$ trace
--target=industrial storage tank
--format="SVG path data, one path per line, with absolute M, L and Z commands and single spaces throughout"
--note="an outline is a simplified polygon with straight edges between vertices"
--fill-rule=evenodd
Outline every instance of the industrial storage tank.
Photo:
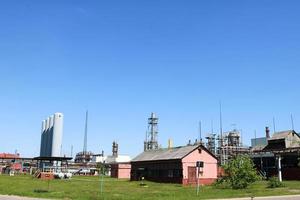
M 63 124 L 63 114 L 61 113 L 54 113 L 56 114 L 52 115 L 45 120 L 42 121 L 41 139 L 40 156 L 43 157 L 60 157 L 61 155 L 62 140 Z
M 52 114 L 49 118 L 49 126 L 47 134 L 47 156 L 50 157 L 51 157 L 52 150 L 53 130 L 54 121 L 54 117 Z
M 40 156 L 43 156 L 44 155 L 44 151 L 43 146 L 44 148 L 44 134 L 46 125 L 46 121 L 44 120 L 42 121 L 41 134 L 41 141 L 40 152 Z
M 54 157 L 60 157 L 61 155 L 62 140 L 63 126 L 63 114 L 61 113 L 55 113 L 54 116 L 53 133 L 52 145 L 52 149 L 51 156 Z

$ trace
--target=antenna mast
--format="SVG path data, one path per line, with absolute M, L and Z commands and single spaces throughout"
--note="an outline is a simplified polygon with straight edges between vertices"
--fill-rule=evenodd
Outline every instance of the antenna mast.
M 86 112 L 85 127 L 84 139 L 83 154 L 85 155 L 87 152 L 87 138 L 88 124 L 88 109 Z
M 294 130 L 294 122 L 293 115 L 291 113 L 291 118 L 292 130 Z
M 276 132 L 275 119 L 275 117 L 273 117 L 273 126 L 274 134 Z
M 219 105 L 219 107 L 220 111 L 219 109 L 220 114 L 219 112 L 220 116 L 220 157 L 221 165 L 224 164 L 224 160 L 225 162 L 223 155 L 224 157 L 223 146 L 223 132 L 222 117 L 222 105 L 220 100 Z
M 200 120 L 199 122 L 199 128 L 200 140 L 199 141 L 201 145 L 202 143 L 202 124 Z

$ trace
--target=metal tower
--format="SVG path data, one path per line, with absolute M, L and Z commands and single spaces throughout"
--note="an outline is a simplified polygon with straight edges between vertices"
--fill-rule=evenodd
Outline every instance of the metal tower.
M 157 149 L 158 149 L 158 143 L 157 139 L 158 131 L 158 119 L 155 115 L 155 113 L 151 113 L 150 119 L 149 117 L 148 120 L 148 130 L 146 134 L 146 139 L 144 143 L 144 151 L 152 150 Z
M 88 127 L 88 109 L 86 112 L 85 128 L 84 139 L 83 154 L 85 154 L 87 153 L 87 133 L 88 129 L 87 131 Z
M 114 157 L 118 157 L 118 143 L 114 141 L 113 140 L 112 150 L 112 154 Z

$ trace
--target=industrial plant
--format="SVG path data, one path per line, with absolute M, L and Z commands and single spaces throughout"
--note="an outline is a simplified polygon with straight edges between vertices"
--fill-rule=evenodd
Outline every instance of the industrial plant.
M 251 139 L 251 146 L 244 145 L 242 141 L 242 131 L 235 128 L 229 131 L 223 132 L 222 123 L 220 123 L 220 133 L 216 134 L 213 130 L 202 141 L 201 128 L 200 122 L 200 137 L 193 142 L 189 141 L 186 145 L 173 147 L 173 141 L 169 138 L 167 147 L 162 147 L 159 143 L 158 139 L 159 133 L 158 129 L 159 119 L 155 113 L 151 113 L 147 121 L 147 130 L 143 144 L 143 151 L 132 159 L 127 155 L 119 155 L 119 148 L 122 147 L 126 152 L 126 147 L 119 144 L 118 141 L 112 141 L 111 154 L 105 155 L 103 150 L 99 153 L 94 153 L 88 150 L 88 111 L 86 111 L 85 116 L 82 151 L 76 153 L 75 157 L 67 157 L 62 155 L 63 117 L 65 116 L 61 113 L 55 113 L 42 121 L 40 148 L 40 156 L 32 158 L 22 158 L 17 152 L 14 154 L 0 154 L 0 172 L 13 175 L 15 173 L 29 173 L 37 178 L 48 179 L 61 178 L 59 179 L 70 178 L 75 175 L 99 175 L 99 165 L 105 168 L 105 175 L 117 178 L 124 179 L 139 180 L 144 179 L 157 182 L 179 183 L 184 185 L 191 184 L 195 184 L 198 180 L 203 184 L 211 184 L 224 174 L 222 174 L 222 166 L 234 158 L 239 155 L 247 155 L 251 157 L 259 174 L 266 178 L 278 175 L 281 180 L 300 180 L 299 160 L 300 150 L 300 135 L 293 130 L 271 133 L 269 127 L 265 127 L 265 137 Z M 220 121 L 222 121 L 221 114 L 220 115 Z

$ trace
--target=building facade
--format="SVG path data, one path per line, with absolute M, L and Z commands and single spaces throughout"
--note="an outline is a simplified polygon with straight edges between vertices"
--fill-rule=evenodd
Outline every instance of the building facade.
M 110 171 L 111 169 L 111 176 L 112 178 L 125 179 L 130 179 L 131 165 L 130 163 L 117 163 L 109 165 L 111 166 Z
M 158 182 L 177 183 L 186 185 L 189 184 L 197 184 L 198 180 L 200 184 L 205 185 L 213 183 L 217 178 L 217 165 L 218 161 L 216 157 L 208 150 L 202 145 L 190 145 L 179 147 L 171 148 L 148 151 L 142 153 L 132 160 L 131 165 L 131 180 L 139 180 L 143 177 L 147 180 Z M 203 162 L 202 167 L 197 167 L 197 162 Z

